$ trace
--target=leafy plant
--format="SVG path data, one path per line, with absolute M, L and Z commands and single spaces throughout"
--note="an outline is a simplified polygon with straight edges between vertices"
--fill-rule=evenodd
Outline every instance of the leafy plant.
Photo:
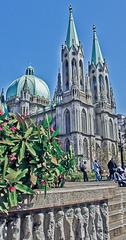
M 10 207 L 18 206 L 17 205 L 22 197 L 22 193 L 33 194 L 35 189 L 43 189 L 46 195 L 47 189 L 51 187 L 62 187 L 65 181 L 64 179 L 64 175 L 70 173 L 74 165 L 73 160 L 73 155 L 72 151 L 66 156 L 59 145 L 58 140 L 59 129 L 54 130 L 51 126 L 52 119 L 48 117 L 38 125 L 33 122 L 30 118 L 25 119 L 19 115 L 9 114 L 7 118 L 4 114 L 0 113 L 0 199 L 1 197 L 0 206 L 0 211 L 6 211 Z

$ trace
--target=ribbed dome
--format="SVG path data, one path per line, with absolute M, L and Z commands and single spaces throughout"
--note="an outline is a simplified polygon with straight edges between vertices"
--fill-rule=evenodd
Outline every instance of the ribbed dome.
M 25 75 L 24 75 L 17 79 L 12 82 L 9 86 L 6 93 L 6 99 L 9 100 L 10 98 L 18 96 L 19 97 L 21 96 L 21 92 L 24 86 L 25 84 L 26 86 L 26 79 L 27 81 L 27 88 L 30 92 L 31 95 L 35 96 L 44 97 L 44 98 L 49 100 L 50 98 L 50 92 L 48 87 L 46 83 L 41 79 L 35 76 L 34 75 L 34 71 L 33 67 L 29 66 L 26 70 Z

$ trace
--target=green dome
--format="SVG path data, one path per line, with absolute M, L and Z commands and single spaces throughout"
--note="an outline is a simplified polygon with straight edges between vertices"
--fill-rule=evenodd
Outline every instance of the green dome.
M 21 96 L 21 92 L 23 88 L 26 83 L 26 79 L 27 81 L 27 89 L 31 92 L 29 93 L 33 96 L 45 97 L 44 98 L 49 100 L 50 98 L 50 93 L 49 89 L 47 85 L 43 80 L 39 78 L 34 75 L 34 70 L 30 65 L 26 70 L 25 75 L 21 76 L 21 77 L 13 81 L 9 86 L 6 93 L 6 100 L 8 100 L 13 97 L 19 97 Z

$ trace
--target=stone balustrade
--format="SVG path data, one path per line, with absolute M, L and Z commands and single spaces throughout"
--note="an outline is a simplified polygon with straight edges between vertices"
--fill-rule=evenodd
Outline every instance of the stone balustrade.
M 43 192 L 37 191 L 35 196 L 24 196 L 24 201 L 21 207 L 9 210 L 9 215 L 1 214 L 0 219 L 0 240 L 110 240 L 126 240 L 126 188 L 120 188 L 114 183 L 102 183 L 91 183 L 87 184 L 81 183 L 72 183 L 66 184 L 65 188 L 61 189 L 56 189 L 50 190 L 45 199 Z

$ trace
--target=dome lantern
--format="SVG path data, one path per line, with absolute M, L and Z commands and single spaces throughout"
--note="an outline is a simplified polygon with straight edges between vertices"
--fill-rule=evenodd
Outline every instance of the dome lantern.
M 25 75 L 34 75 L 34 68 L 32 66 L 29 66 L 26 68 Z

